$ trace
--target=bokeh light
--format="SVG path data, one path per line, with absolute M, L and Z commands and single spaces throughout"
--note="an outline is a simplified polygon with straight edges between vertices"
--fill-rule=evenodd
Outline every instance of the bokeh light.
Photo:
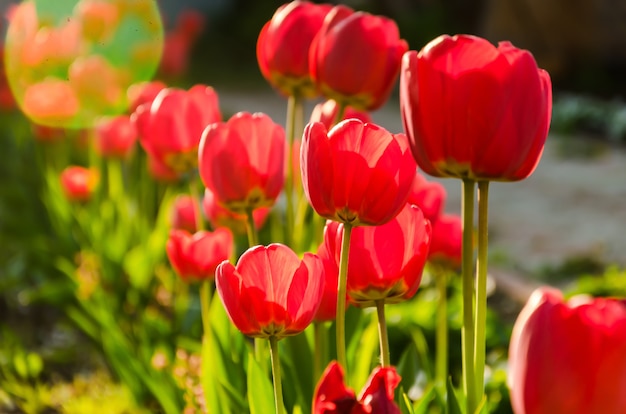
M 157 69 L 163 49 L 164 30 L 159 10 L 155 0 L 26 0 L 10 9 L 5 46 L 5 68 L 10 88 L 20 108 L 33 121 L 41 125 L 69 128 L 89 128 L 98 117 L 115 115 L 124 112 L 129 104 L 126 92 L 130 85 L 151 79 Z

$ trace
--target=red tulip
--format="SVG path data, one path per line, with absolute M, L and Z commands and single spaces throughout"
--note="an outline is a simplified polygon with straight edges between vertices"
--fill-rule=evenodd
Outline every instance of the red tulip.
M 178 181 L 180 177 L 178 173 L 166 165 L 160 160 L 154 156 L 148 154 L 147 158 L 148 170 L 150 174 L 156 181 L 164 183 L 173 183 Z
M 432 41 L 419 52 L 409 51 L 403 57 L 401 76 L 400 97 L 402 120 L 418 165 L 428 174 L 440 177 L 454 177 L 462 179 L 512 181 L 524 179 L 533 172 L 540 159 L 549 127 L 552 106 L 551 85 L 548 73 L 538 68 L 532 55 L 527 51 L 518 49 L 507 42 L 501 42 L 497 48 L 486 40 L 474 36 L 460 35 L 452 37 L 443 35 Z
M 400 39 L 398 27 L 394 21 L 385 17 L 372 15 L 364 12 L 355 12 L 346 6 L 338 5 L 329 12 L 319 32 L 311 44 L 309 61 L 311 75 L 324 96 L 335 100 L 343 105 L 350 105 L 357 109 L 374 110 L 382 106 L 388 98 L 398 76 L 402 55 L 409 49 L 406 41 Z
M 462 221 L 460 216 L 456 215 L 442 214 L 432 223 L 432 237 L 428 257 L 428 261 L 443 264 L 450 267 L 457 268 L 461 267 L 462 253 Z
M 379 367 L 375 368 L 357 399 L 355 393 L 344 384 L 344 372 L 338 362 L 334 361 L 329 364 L 316 387 L 312 410 L 313 414 L 359 414 L 376 413 L 401 414 L 400 410 L 394 401 L 394 393 L 401 380 L 394 367 L 383 368 Z
M 97 171 L 92 169 L 79 166 L 70 166 L 63 170 L 60 176 L 60 181 L 62 190 L 68 200 L 73 201 L 88 201 L 93 193 L 99 181 L 99 175 Z
M 206 188 L 202 202 L 202 207 L 207 219 L 213 227 L 226 227 L 236 234 L 243 234 L 247 232 L 246 225 L 247 216 L 244 214 L 239 214 L 229 210 L 220 204 L 211 190 Z M 253 210 L 253 218 L 256 228 L 261 229 L 270 212 L 270 208 L 264 207 Z
M 605 414 L 622 414 L 626 406 L 626 319 L 626 301 L 604 298 L 578 298 L 565 302 L 560 291 L 550 288 L 540 288 L 533 293 L 514 325 L 509 352 L 509 372 L 508 376 L 513 410 L 516 414 L 550 414 L 557 413 L 580 414 L 600 413 Z
M 347 292 L 351 303 L 362 307 L 374 306 L 376 300 L 383 300 L 387 303 L 395 303 L 409 299 L 417 292 L 421 279 L 423 270 L 428 254 L 432 230 L 430 222 L 426 221 L 420 208 L 406 203 L 404 209 L 393 219 L 384 225 L 376 226 L 357 227 L 352 230 L 347 281 Z M 338 267 L 341 251 L 341 242 L 343 234 L 343 224 L 329 221 L 326 226 L 324 242 L 328 250 L 334 252 L 335 263 Z
M 142 82 L 131 85 L 127 91 L 127 96 L 129 103 L 129 110 L 132 114 L 140 105 L 148 103 L 151 104 L 152 102 L 162 90 L 166 88 L 166 85 L 160 81 L 152 81 L 150 82 Z
M 318 93 L 309 73 L 309 48 L 313 39 L 321 27 L 327 13 L 331 9 L 330 5 L 319 5 L 304 1 L 293 1 L 278 8 L 270 21 L 265 24 L 260 33 L 257 42 L 257 59 L 262 74 L 269 83 L 281 93 L 287 96 L 315 97 Z
M 135 126 L 131 121 L 129 116 L 125 115 L 122 115 L 111 118 L 103 119 L 96 125 L 95 132 L 95 147 L 98 153 L 103 157 L 122 158 L 128 157 L 132 151 L 137 138 L 137 132 Z
M 371 123 L 372 121 L 368 112 L 357 110 L 349 106 L 345 109 L 344 116 L 338 120 L 336 119 L 339 111 L 339 106 L 336 101 L 329 99 L 322 103 L 316 105 L 313 109 L 309 122 L 320 122 L 324 124 L 328 130 L 338 122 L 347 119 L 354 118 L 358 119 L 365 123 Z
M 325 218 L 355 225 L 379 225 L 387 222 L 397 215 L 406 203 L 416 170 L 416 165 L 411 155 L 406 136 L 402 134 L 392 134 L 381 127 L 355 119 L 350 119 L 340 123 L 328 132 L 322 123 L 308 124 L 305 128 L 301 150 L 301 174 L 305 193 L 310 203 L 316 212 Z
M 162 89 L 152 103 L 139 106 L 132 116 L 138 130 L 141 144 L 149 155 L 156 158 L 170 169 L 180 174 L 185 173 L 196 167 L 197 163 L 197 154 L 200 138 L 205 127 L 222 119 L 218 104 L 218 97 L 213 88 L 202 85 L 196 85 L 187 91 L 174 88 Z
M 177 196 L 172 206 L 171 215 L 171 224 L 172 228 L 185 230 L 191 233 L 197 232 L 197 223 L 195 201 L 193 197 L 182 193 L 181 195 Z
M 232 211 L 240 213 L 258 208 L 271 206 L 282 190 L 285 177 L 285 162 L 286 142 L 283 128 L 272 121 L 270 117 L 261 113 L 251 114 L 244 111 L 236 114 L 224 123 L 216 123 L 206 128 L 202 134 L 199 153 L 199 173 L 206 187 L 213 192 L 219 203 Z
M 175 229 L 171 231 L 166 247 L 167 254 L 171 264 L 182 279 L 187 281 L 198 280 L 213 279 L 218 265 L 231 256 L 233 248 L 233 240 L 232 235 L 228 229 L 220 228 L 212 232 L 206 231 L 201 231 L 191 234 L 185 230 Z
M 24 93 L 24 97 L 22 108 L 27 116 L 37 123 L 49 126 L 61 127 L 71 125 L 73 118 L 78 115 L 80 108 L 80 102 L 75 92 L 67 81 L 53 78 L 49 78 L 41 82 L 28 86 Z
M 267 246 L 258 245 L 249 249 L 240 257 L 236 267 L 226 261 L 219 265 L 216 272 L 216 283 L 217 291 L 232 322 L 243 334 L 255 337 L 273 337 L 280 338 L 300 333 L 310 324 L 319 305 L 323 287 L 323 266 L 319 257 L 306 252 L 302 260 L 288 247 L 280 244 L 271 244 Z
M 416 205 L 421 209 L 424 214 L 425 218 L 434 223 L 443 212 L 447 194 L 444 186 L 439 183 L 432 181 L 427 181 L 423 175 L 417 173 L 408 199 L 409 203 Z
M 325 228 L 325 236 L 324 240 L 318 248 L 317 255 L 323 261 L 324 269 L 325 283 L 320 305 L 313 321 L 317 322 L 334 321 L 336 318 L 339 270 L 338 262 L 335 256 L 337 238 L 336 235 L 336 222 L 329 221 Z M 335 233 L 326 237 L 329 228 Z M 329 224 L 334 222 L 335 225 Z

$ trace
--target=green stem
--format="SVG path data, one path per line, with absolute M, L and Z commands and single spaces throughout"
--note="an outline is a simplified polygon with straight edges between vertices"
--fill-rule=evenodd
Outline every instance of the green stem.
M 476 395 L 476 390 L 474 364 L 474 317 L 473 313 L 474 291 L 473 260 L 473 230 L 474 200 L 475 180 L 464 179 L 462 185 L 463 190 L 462 199 L 462 219 L 463 223 L 462 246 L 462 296 L 463 301 L 462 346 L 462 365 L 463 387 L 466 398 L 466 410 L 467 414 L 474 414 L 477 406 Z
M 448 364 L 448 329 L 447 306 L 447 287 L 448 283 L 446 270 L 443 267 L 434 265 L 433 268 L 433 274 L 438 294 L 436 334 L 436 355 L 435 376 L 437 387 L 439 387 L 441 395 L 445 397 L 447 390 Z
M 337 103 L 339 107 L 331 128 L 343 120 L 347 107 L 346 103 L 340 102 L 342 103 L 338 102 Z
M 488 205 L 489 181 L 480 181 L 478 184 L 478 246 L 477 269 L 476 292 L 475 317 L 475 330 L 476 334 L 475 339 L 474 362 L 476 381 L 476 393 L 478 402 L 482 401 L 484 393 L 484 373 L 486 350 L 486 335 L 487 287 L 488 223 Z
M 302 106 L 299 104 L 300 98 L 296 95 L 291 95 L 288 100 L 286 132 L 287 138 L 287 166 L 285 187 L 286 203 L 286 215 L 285 238 L 285 245 L 292 246 L 294 222 L 294 185 L 293 162 L 292 156 L 295 133 L 297 113 L 297 108 Z
M 206 280 L 201 283 L 200 289 L 200 293 L 201 315 L 203 330 L 204 335 L 209 335 L 210 331 L 210 321 L 209 317 L 210 311 L 210 304 L 212 296 L 212 280 Z
M 385 304 L 384 300 L 376 300 L 375 303 L 377 311 L 378 320 L 379 336 L 381 359 L 382 367 L 390 367 L 390 356 L 388 336 L 387 326 L 386 322 L 385 313 Z
M 349 250 L 352 228 L 351 224 L 344 223 L 340 261 L 338 283 L 337 309 L 336 316 L 336 335 L 337 357 L 338 361 L 344 370 L 346 378 L 348 376 L 348 372 L 346 352 L 345 323 L 346 300 L 347 286 L 347 277 Z
M 278 414 L 284 414 L 283 399 L 281 377 L 280 363 L 278 351 L 278 339 L 274 336 L 270 336 L 269 340 L 270 344 L 270 349 L 272 368 L 274 387 L 274 392 L 276 412 Z
M 190 177 L 189 182 L 189 186 L 190 194 L 192 198 L 194 207 L 194 214 L 196 218 L 196 230 L 199 231 L 204 230 L 205 228 L 203 215 L 201 209 L 201 199 L 200 194 L 197 182 L 194 178 L 196 177 Z
M 123 180 L 121 160 L 117 159 L 110 159 L 106 164 L 108 184 L 108 188 L 109 196 L 112 200 L 116 200 L 123 195 L 124 191 L 124 185 Z
M 258 234 L 254 220 L 253 211 L 254 210 L 251 208 L 246 209 L 246 225 L 247 231 L 249 248 L 255 246 L 259 244 L 258 238 Z
M 314 377 L 312 383 L 316 384 L 322 375 L 327 359 L 327 328 L 323 322 L 314 322 L 314 339 L 315 347 L 314 356 L 313 373 Z

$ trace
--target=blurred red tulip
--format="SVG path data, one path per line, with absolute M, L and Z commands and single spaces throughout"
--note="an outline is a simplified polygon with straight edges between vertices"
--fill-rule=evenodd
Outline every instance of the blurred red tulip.
M 116 31 L 120 18 L 120 10 L 115 4 L 107 0 L 80 0 L 75 7 L 74 13 L 79 19 L 81 26 L 83 38 L 95 43 L 97 42 L 103 44 L 110 41 L 111 34 Z
M 388 99 L 399 73 L 402 56 L 408 49 L 407 41 L 400 39 L 398 27 L 394 21 L 386 17 L 373 15 L 363 12 L 355 12 L 346 6 L 337 5 L 328 13 L 321 28 L 311 44 L 309 61 L 311 75 L 324 96 L 331 98 L 343 105 L 348 105 L 360 110 L 374 110 L 380 108 Z
M 456 215 L 442 214 L 432 224 L 432 235 L 428 258 L 428 262 L 438 263 L 456 269 L 460 268 L 462 257 L 462 221 L 460 216 Z
M 353 225 L 378 225 L 386 223 L 396 216 L 406 203 L 416 171 L 416 165 L 411 155 L 406 136 L 402 134 L 392 134 L 381 127 L 354 119 L 349 119 L 338 124 L 328 132 L 322 123 L 308 124 L 305 128 L 301 150 L 301 174 L 305 193 L 314 210 L 323 217 Z
M 432 231 L 430 222 L 425 220 L 420 208 L 406 203 L 404 209 L 391 221 L 379 226 L 366 226 L 353 228 L 351 236 L 347 282 L 347 292 L 351 303 L 361 307 L 375 306 L 375 301 L 382 300 L 386 303 L 397 303 L 411 298 L 417 292 L 422 277 L 422 273 L 428 254 Z M 339 265 L 343 232 L 343 224 L 330 221 L 326 225 L 324 242 L 328 250 L 334 252 L 333 257 L 337 266 Z
M 365 123 L 370 123 L 372 122 L 370 114 L 368 112 L 357 110 L 349 106 L 345 109 L 344 116 L 338 120 L 336 119 L 339 111 L 339 106 L 336 101 L 332 99 L 329 99 L 324 102 L 318 104 L 313 108 L 309 123 L 320 122 L 324 124 L 328 130 L 337 123 L 346 119 L 355 118 L 360 120 Z
M 61 173 L 60 178 L 61 188 L 67 199 L 71 201 L 88 201 L 91 197 L 99 181 L 99 175 L 96 170 L 79 166 L 71 166 L 64 169 Z
M 425 218 L 434 223 L 443 212 L 447 194 L 445 188 L 439 183 L 433 181 L 429 181 L 421 174 L 417 173 L 413 183 L 411 191 L 408 200 L 409 203 L 416 205 L 421 209 L 424 214 Z
M 185 230 L 177 229 L 171 230 L 170 234 L 166 247 L 167 254 L 171 264 L 183 280 L 188 281 L 213 279 L 218 265 L 231 256 L 233 249 L 233 239 L 232 235 L 228 229 L 220 228 L 212 232 L 206 231 L 200 231 L 192 234 Z
M 193 47 L 204 27 L 204 16 L 200 13 L 194 10 L 189 9 L 181 12 L 177 19 L 175 27 L 168 31 L 165 35 L 162 55 L 158 71 L 160 75 L 169 78 L 179 78 L 186 74 L 191 60 L 191 53 Z
M 626 404 L 626 304 L 623 300 L 603 298 L 572 298 L 566 303 L 560 291 L 550 288 L 539 288 L 531 296 L 514 325 L 509 352 L 509 371 L 508 375 L 513 411 L 517 414 L 552 414 L 556 413 L 579 414 L 601 413 L 606 414 L 623 414 Z
M 69 124 L 72 118 L 78 114 L 80 109 L 80 102 L 74 90 L 70 85 L 69 82 L 58 79 L 50 78 L 41 82 L 31 85 L 26 89 L 22 108 L 26 115 L 37 123 L 53 126 L 61 126 Z
M 127 91 L 127 96 L 129 104 L 129 109 L 130 113 L 134 112 L 140 105 L 147 104 L 151 104 L 161 91 L 166 88 L 166 84 L 160 81 L 152 81 L 150 82 L 143 82 L 134 84 L 129 87 Z
M 317 96 L 318 92 L 309 72 L 309 48 L 313 39 L 321 27 L 326 15 L 330 10 L 332 6 L 325 4 L 318 5 L 307 1 L 291 1 L 278 8 L 270 21 L 263 26 L 257 41 L 257 59 L 262 74 L 269 83 L 281 93 L 286 96 L 298 96 L 310 98 Z
M 196 205 L 194 204 L 198 202 L 192 196 L 185 194 L 181 194 L 175 198 L 171 211 L 171 225 L 173 229 L 178 229 L 185 230 L 191 233 L 195 233 L 197 230 Z
M 36 141 L 41 142 L 55 142 L 63 140 L 67 135 L 67 131 L 63 128 L 51 127 L 35 123 L 31 123 L 31 130 Z
M 262 113 L 251 114 L 246 112 L 240 112 L 231 117 L 227 122 L 215 123 L 207 127 L 202 134 L 199 153 L 199 173 L 206 187 L 212 191 L 220 204 L 232 211 L 241 213 L 261 207 L 271 207 L 282 190 L 285 177 L 286 140 L 282 126 L 273 122 L 270 117 Z
M 95 128 L 95 148 L 99 155 L 106 158 L 126 158 L 131 154 L 137 139 L 137 132 L 135 126 L 131 121 L 129 115 L 122 115 L 114 117 L 102 119 L 98 122 Z
M 152 103 L 140 105 L 131 117 L 136 124 L 141 144 L 147 153 L 178 174 L 187 173 L 197 166 L 198 158 L 197 154 L 200 138 L 205 127 L 222 119 L 218 104 L 218 97 L 213 88 L 202 85 L 195 85 L 187 91 L 174 88 L 162 89 Z
M 410 51 L 404 55 L 401 74 L 400 98 L 402 119 L 417 163 L 426 173 L 434 176 L 478 180 L 516 181 L 526 178 L 533 172 L 540 159 L 549 127 L 552 106 L 551 83 L 548 73 L 538 68 L 532 55 L 527 51 L 518 49 L 507 42 L 501 42 L 497 48 L 486 40 L 474 36 L 462 35 L 451 37 L 444 35 L 432 41 L 419 52 Z
M 312 414 L 363 414 L 372 413 L 401 414 L 400 410 L 394 401 L 394 393 L 401 380 L 394 367 L 383 368 L 377 366 L 372 373 L 357 399 L 354 392 L 345 385 L 343 371 L 338 362 L 332 361 L 326 369 L 316 387 L 313 403 Z
M 323 266 L 319 257 L 306 252 L 302 260 L 288 247 L 280 244 L 271 244 L 267 246 L 258 245 L 249 249 L 240 257 L 236 267 L 226 261 L 219 265 L 216 272 L 216 283 L 217 291 L 232 322 L 243 334 L 255 337 L 275 337 L 279 339 L 302 332 L 311 322 L 319 305 L 323 287 Z
M 209 223 L 214 227 L 226 227 L 236 234 L 245 234 L 247 230 L 246 225 L 247 215 L 235 213 L 220 204 L 211 190 L 206 187 L 202 203 L 203 209 Z M 270 212 L 270 208 L 264 207 L 253 210 L 253 219 L 257 230 L 261 229 Z

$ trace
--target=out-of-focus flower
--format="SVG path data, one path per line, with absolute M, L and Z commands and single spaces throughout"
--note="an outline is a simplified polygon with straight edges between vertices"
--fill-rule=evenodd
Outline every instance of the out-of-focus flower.
M 64 169 L 61 173 L 60 178 L 61 188 L 67 199 L 71 201 L 79 201 L 81 202 L 88 201 L 91 197 L 99 181 L 99 175 L 96 170 L 79 166 L 71 166 Z
M 284 170 L 285 166 L 286 146 L 285 133 L 282 127 L 274 122 L 268 115 L 261 113 L 250 114 L 244 111 L 234 115 L 226 122 L 212 124 L 203 132 L 198 156 L 199 160 L 199 173 L 205 185 L 214 195 L 220 204 L 234 212 L 243 213 L 262 207 L 271 207 L 282 190 L 285 178 Z
M 508 379 L 513 410 L 517 414 L 552 414 L 557 413 L 580 414 L 600 413 L 605 414 L 622 414 L 626 405 L 626 306 L 621 299 L 578 297 L 565 301 L 561 292 L 552 288 L 539 288 L 531 296 L 515 322 L 510 343 Z
M 148 82 L 143 82 L 131 85 L 129 87 L 127 91 L 127 97 L 129 104 L 129 112 L 132 113 L 141 105 L 146 104 L 151 104 L 160 92 L 167 87 L 166 84 L 160 81 L 152 81 Z
M 357 110 L 349 106 L 345 108 L 344 114 L 342 119 L 336 119 L 340 108 L 336 101 L 332 99 L 329 99 L 324 102 L 318 104 L 313 108 L 309 123 L 320 122 L 329 130 L 337 123 L 346 119 L 355 118 L 360 120 L 365 123 L 371 123 L 372 121 L 369 112 Z
M 460 216 L 449 214 L 442 214 L 432 223 L 432 237 L 428 257 L 428 261 L 445 265 L 454 269 L 460 268 L 462 257 L 462 221 Z
M 388 18 L 355 11 L 343 5 L 337 5 L 328 13 L 321 28 L 311 44 L 309 61 L 311 75 L 324 96 L 335 100 L 342 105 L 348 105 L 360 110 L 374 110 L 380 108 L 387 100 L 398 76 L 402 56 L 409 48 L 405 40 L 400 39 L 398 27 L 394 21 Z
M 421 174 L 417 173 L 408 199 L 409 203 L 417 205 L 421 209 L 424 214 L 425 218 L 434 223 L 443 212 L 446 199 L 447 196 L 445 188 L 439 182 L 429 181 Z
M 321 27 L 325 16 L 332 9 L 330 5 L 323 4 L 319 5 L 306 1 L 292 1 L 278 8 L 271 19 L 263 26 L 257 41 L 257 59 L 262 74 L 267 81 L 282 94 L 286 96 L 298 96 L 308 98 L 317 96 L 318 92 L 309 72 L 309 48 L 313 39 Z
M 212 88 L 204 85 L 195 85 L 187 91 L 181 89 L 171 88 L 162 89 L 152 103 L 140 105 L 131 117 L 137 126 L 141 144 L 147 153 L 178 174 L 187 173 L 197 166 L 198 156 L 198 147 L 203 130 L 209 125 L 221 120 L 217 94 Z
M 305 193 L 314 210 L 324 218 L 353 225 L 381 225 L 393 219 L 400 211 L 406 203 L 416 170 L 415 162 L 411 155 L 406 136 L 402 134 L 393 134 L 374 124 L 364 123 L 356 118 L 340 122 L 328 132 L 322 123 L 308 124 L 305 129 L 301 149 L 301 174 Z
M 185 194 L 181 194 L 175 198 L 171 212 L 171 228 L 185 230 L 191 233 L 195 233 L 197 230 L 196 203 L 199 203 L 192 196 Z
M 215 275 L 216 267 L 222 262 L 231 256 L 233 248 L 233 240 L 231 232 L 227 229 L 221 228 L 212 232 L 208 231 L 201 231 L 191 234 L 185 230 L 177 229 L 171 230 L 169 238 L 166 245 L 167 254 L 171 264 L 182 279 L 188 281 L 213 279 Z
M 419 167 L 432 176 L 477 180 L 517 181 L 526 178 L 534 171 L 542 153 L 550 122 L 552 105 L 551 82 L 548 73 L 538 68 L 533 57 L 528 51 L 517 49 L 508 42 L 502 42 L 496 47 L 484 39 L 466 35 L 449 36 L 443 35 L 432 41 L 419 52 L 409 51 L 403 56 L 400 91 L 401 113 L 405 131 L 410 139 L 412 151 Z
M 137 132 L 135 126 L 131 121 L 129 115 L 120 115 L 115 117 L 102 119 L 96 124 L 95 131 L 95 146 L 96 150 L 102 157 L 109 158 L 126 158 L 131 154 L 137 139 Z
M 372 413 L 401 414 L 400 410 L 394 401 L 394 393 L 401 380 L 394 367 L 377 367 L 373 371 L 357 399 L 353 390 L 347 387 L 344 382 L 344 374 L 340 364 L 333 360 L 326 369 L 316 387 L 312 410 L 313 414 L 363 414 Z
M 280 244 L 271 244 L 267 246 L 258 245 L 247 250 L 239 259 L 236 267 L 226 261 L 219 265 L 216 272 L 216 283 L 217 291 L 233 324 L 245 335 L 267 338 L 274 337 L 279 339 L 302 332 L 312 321 L 319 306 L 323 288 L 323 264 L 317 256 L 306 252 L 302 260 L 288 247 Z

